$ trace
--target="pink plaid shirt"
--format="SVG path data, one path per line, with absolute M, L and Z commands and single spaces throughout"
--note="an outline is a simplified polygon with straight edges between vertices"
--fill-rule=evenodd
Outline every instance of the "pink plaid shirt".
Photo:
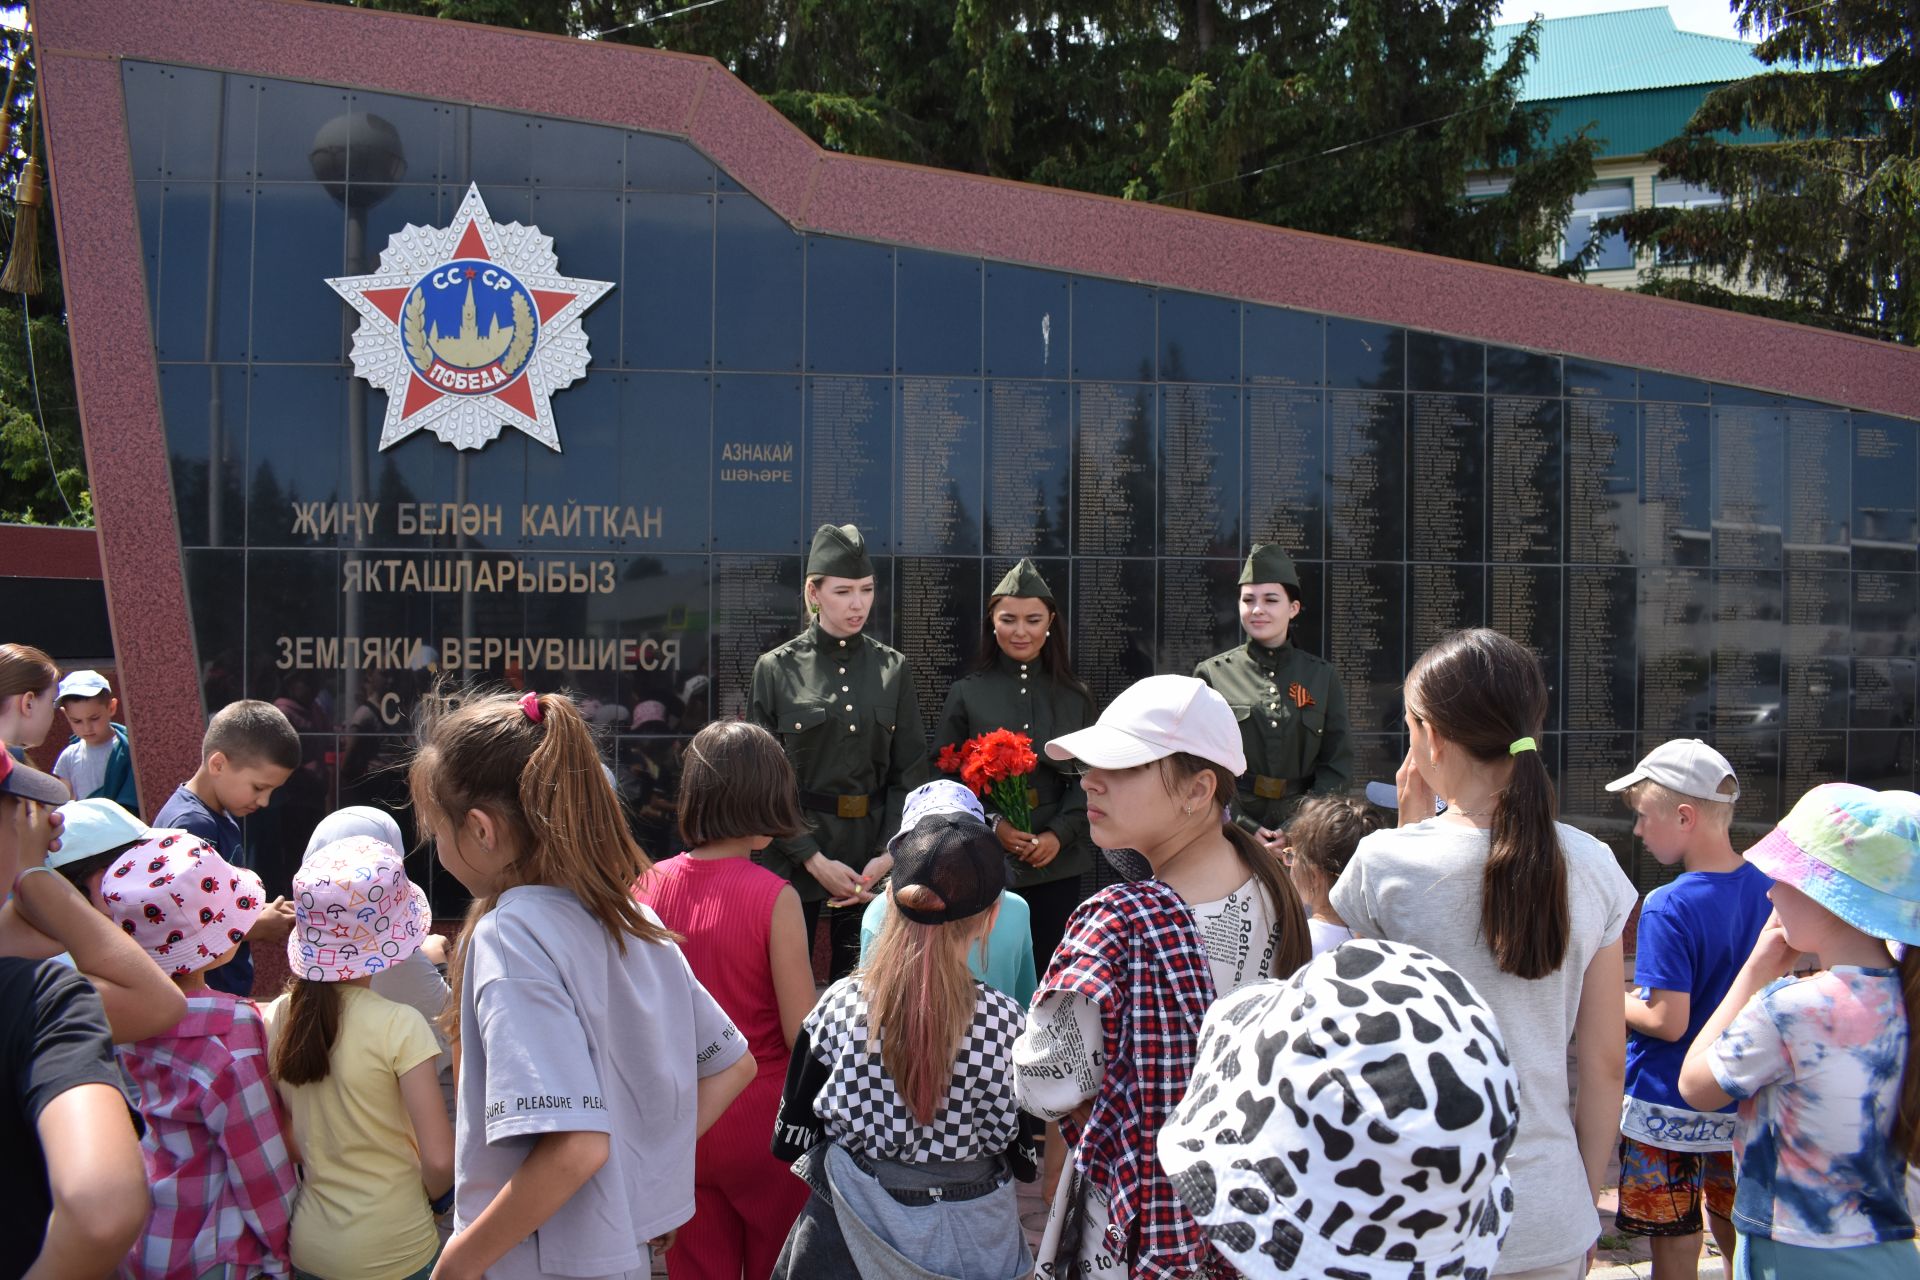
M 218 1266 L 232 1264 L 236 1277 L 289 1275 L 289 1224 L 296 1189 L 295 1168 L 283 1132 L 283 1120 L 270 1078 L 264 1022 L 253 1002 L 210 989 L 189 997 L 186 1017 L 168 1034 L 119 1047 L 120 1058 L 139 1092 L 139 1108 L 147 1124 L 141 1147 L 152 1189 L 153 1211 L 146 1231 L 128 1257 L 123 1273 L 132 1280 L 193 1280 Z

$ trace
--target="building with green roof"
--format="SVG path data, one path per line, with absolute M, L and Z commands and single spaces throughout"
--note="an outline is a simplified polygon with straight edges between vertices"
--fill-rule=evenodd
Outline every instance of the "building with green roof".
M 1679 30 L 1664 4 L 1541 21 L 1539 52 L 1522 85 L 1521 100 L 1554 109 L 1553 137 L 1558 140 L 1592 124 L 1592 136 L 1600 141 L 1594 184 L 1577 198 L 1561 250 L 1568 255 L 1584 246 L 1594 220 L 1636 207 L 1717 204 L 1718 194 L 1683 183 L 1658 181 L 1649 150 L 1677 136 L 1712 89 L 1769 70 L 1746 41 Z M 1587 275 L 1590 282 L 1619 287 L 1633 286 L 1652 263 L 1650 254 L 1637 259 L 1622 237 L 1609 237 Z M 1500 58 L 1524 26 L 1505 23 L 1492 28 L 1495 56 Z M 1496 189 L 1500 179 L 1490 176 L 1475 181 L 1479 189 Z

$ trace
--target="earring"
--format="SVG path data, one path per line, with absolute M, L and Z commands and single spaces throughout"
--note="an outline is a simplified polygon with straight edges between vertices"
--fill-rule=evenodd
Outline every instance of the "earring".
M 1184 812 L 1187 816 L 1191 816 L 1193 812 L 1193 807 L 1189 804 L 1184 807 Z

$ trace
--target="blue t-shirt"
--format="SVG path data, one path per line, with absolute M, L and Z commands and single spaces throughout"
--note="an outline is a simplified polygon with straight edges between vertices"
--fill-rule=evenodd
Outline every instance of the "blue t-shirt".
M 975 977 L 1019 1003 L 1024 1009 L 1030 1002 L 1037 985 L 1030 927 L 1030 908 L 1024 899 L 1009 889 L 1001 895 L 998 917 L 988 935 L 983 965 L 980 946 L 970 949 L 969 967 Z M 860 962 L 864 964 L 885 923 L 890 895 L 881 892 L 869 904 L 862 917 Z
M 1688 993 L 1690 1001 L 1689 1021 L 1681 1039 L 1671 1042 L 1629 1030 L 1622 1129 L 1629 1137 L 1674 1150 L 1726 1150 L 1731 1146 L 1732 1105 L 1713 1115 L 1726 1118 L 1688 1123 L 1687 1116 L 1701 1116 L 1678 1094 L 1678 1077 L 1689 1046 L 1722 1001 L 1772 910 L 1766 895 L 1773 882 L 1753 866 L 1745 864 L 1729 872 L 1688 872 L 1650 893 L 1639 919 L 1634 979 L 1641 988 Z
M 185 783 L 178 787 L 161 808 L 152 825 L 159 828 L 183 830 L 210 844 L 219 855 L 234 866 L 247 866 L 240 824 L 228 813 L 215 814 Z M 216 990 L 242 997 L 251 996 L 254 979 L 254 968 L 248 944 L 242 941 L 231 961 L 207 973 L 207 984 Z

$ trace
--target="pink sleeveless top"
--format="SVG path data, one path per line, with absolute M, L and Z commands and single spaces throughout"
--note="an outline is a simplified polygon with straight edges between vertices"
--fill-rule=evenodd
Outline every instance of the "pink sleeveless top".
M 635 898 L 652 908 L 667 927 L 683 937 L 682 948 L 697 978 L 730 1017 L 747 1040 L 761 1075 L 784 1076 L 789 1057 L 768 957 L 774 901 L 788 881 L 741 856 L 701 861 L 685 853 L 655 865 L 636 887 Z

